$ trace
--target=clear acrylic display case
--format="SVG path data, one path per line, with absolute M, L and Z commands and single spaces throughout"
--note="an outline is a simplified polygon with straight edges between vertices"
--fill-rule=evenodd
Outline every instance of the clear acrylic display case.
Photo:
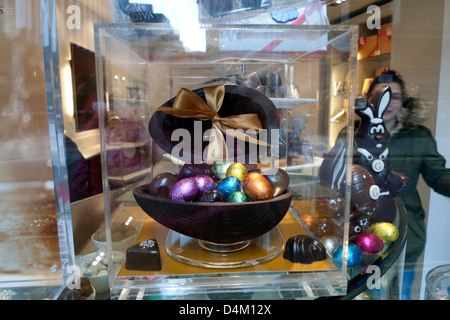
M 330 191 L 320 183 L 318 173 L 324 155 L 334 144 L 337 134 L 342 127 L 353 128 L 352 112 L 347 112 L 347 108 L 354 105 L 355 74 L 357 30 L 351 26 L 216 25 L 188 31 L 177 30 L 163 24 L 95 24 L 95 31 L 100 133 L 105 209 L 106 243 L 109 263 L 109 277 L 111 289 L 123 289 L 120 295 L 127 295 L 128 290 L 137 289 L 141 296 L 163 298 L 214 298 L 218 295 L 241 294 L 243 298 L 309 298 L 327 296 L 346 295 L 348 272 L 346 259 L 335 261 L 328 252 L 327 259 L 306 264 L 289 262 L 283 255 L 288 238 L 301 234 L 320 240 L 324 227 L 310 227 L 311 218 L 319 222 L 321 201 L 330 196 Z M 232 253 L 217 253 L 204 249 L 196 239 L 173 231 L 152 219 L 137 203 L 133 195 L 133 189 L 148 184 L 158 174 L 164 172 L 178 173 L 183 162 L 158 146 L 149 134 L 149 122 L 156 109 L 177 94 L 181 88 L 195 90 L 213 84 L 223 84 L 249 87 L 265 95 L 276 106 L 278 157 L 271 164 L 288 172 L 293 196 L 289 210 L 280 223 L 267 233 L 252 240 L 247 247 Z M 162 268 L 158 271 L 136 271 L 127 269 L 124 262 L 126 250 L 131 244 L 155 238 L 159 246 Z M 334 233 L 341 239 L 346 253 L 348 241 L 350 191 L 347 187 L 344 197 L 345 208 Z M 351 134 L 344 138 L 350 147 L 353 142 Z M 337 85 L 346 82 L 342 89 L 336 90 Z M 338 113 L 347 115 L 342 117 L 333 117 Z

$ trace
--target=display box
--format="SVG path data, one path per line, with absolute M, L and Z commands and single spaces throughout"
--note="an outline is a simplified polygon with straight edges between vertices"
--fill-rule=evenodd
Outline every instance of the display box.
M 205 27 L 189 34 L 162 24 L 97 24 L 95 29 L 100 132 L 105 208 L 106 241 L 110 286 L 114 289 L 137 289 L 144 297 L 211 299 L 219 298 L 231 293 L 245 295 L 255 299 L 308 298 L 346 294 L 348 270 L 346 257 L 337 258 L 328 248 L 332 237 L 332 245 L 347 253 L 348 237 L 350 189 L 345 187 L 338 196 L 342 205 L 337 212 L 330 210 L 330 202 L 335 201 L 336 191 L 318 176 L 324 157 L 334 145 L 335 137 L 330 135 L 332 75 L 336 68 L 349 75 L 348 90 L 344 94 L 350 106 L 354 106 L 357 29 L 351 26 L 231 25 Z M 233 163 L 243 175 L 239 187 L 250 201 L 208 202 L 199 196 L 201 183 L 192 184 L 192 177 L 207 176 L 215 183 L 214 187 L 225 198 L 220 186 L 232 174 L 225 174 Z M 352 129 L 350 134 L 343 139 L 348 145 L 341 177 L 350 177 Z M 256 195 L 246 189 L 245 179 L 253 173 L 262 184 L 258 184 Z M 282 50 L 260 50 L 258 45 L 262 40 L 282 44 Z M 125 247 L 117 236 L 117 230 L 126 230 L 133 238 Z M 268 180 L 272 191 L 269 198 L 260 197 Z M 195 48 L 187 47 L 187 36 L 197 39 Z M 185 178 L 183 188 L 176 194 L 173 186 Z M 140 97 L 130 96 L 130 87 L 139 88 Z M 352 112 L 348 112 L 348 127 L 353 128 Z

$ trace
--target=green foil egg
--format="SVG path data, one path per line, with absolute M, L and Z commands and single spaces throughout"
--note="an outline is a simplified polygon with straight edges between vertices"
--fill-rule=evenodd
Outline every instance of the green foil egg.
M 382 239 L 384 243 L 391 242 L 395 241 L 398 237 L 399 236 L 399 232 L 396 226 L 391 223 L 385 222 L 379 222 L 372 224 L 369 228 L 369 232 L 374 234 L 378 236 Z
M 215 162 L 212 167 L 213 178 L 214 178 L 217 180 L 223 179 L 227 177 L 227 173 L 228 167 L 234 162 L 225 161 L 223 162 Z
M 244 192 L 238 191 L 232 194 L 227 198 L 226 202 L 240 203 L 243 202 L 249 202 L 249 199 Z

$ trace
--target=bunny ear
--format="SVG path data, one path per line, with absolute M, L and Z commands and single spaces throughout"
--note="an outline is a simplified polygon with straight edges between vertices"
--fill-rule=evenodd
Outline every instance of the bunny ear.
M 368 107 L 362 111 L 360 111 L 364 114 L 366 114 L 369 118 L 370 119 L 374 119 L 374 115 L 372 109 L 369 107 Z
M 384 86 L 382 90 L 381 97 L 379 100 L 378 105 L 378 118 L 382 118 L 383 115 L 389 105 L 391 98 L 391 88 L 388 86 Z

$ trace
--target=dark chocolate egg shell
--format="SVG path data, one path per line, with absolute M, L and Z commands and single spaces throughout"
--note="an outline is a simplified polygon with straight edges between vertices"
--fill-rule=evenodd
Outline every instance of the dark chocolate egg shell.
M 271 100 L 266 96 L 258 91 L 245 86 L 225 85 L 225 93 L 221 107 L 218 113 L 219 117 L 227 117 L 233 115 L 256 113 L 261 123 L 263 129 L 267 129 L 267 141 L 270 145 L 271 139 L 271 129 L 278 129 L 276 122 L 277 109 Z M 195 125 L 196 118 L 181 118 L 167 114 L 161 111 L 156 111 L 152 116 L 149 122 L 149 133 L 152 138 L 161 149 L 170 154 L 179 141 L 172 141 L 172 132 L 177 129 L 184 129 L 190 132 L 190 136 L 194 139 Z M 192 150 L 181 150 L 179 154 L 173 154 L 177 157 L 185 157 L 184 152 L 190 155 L 193 164 L 195 159 L 204 155 L 204 150 L 208 145 L 210 141 L 202 141 L 202 147 L 196 150 L 194 141 L 191 141 Z M 249 159 L 250 149 L 247 141 L 245 150 L 239 150 L 239 143 L 235 143 L 234 161 L 237 161 L 238 156 L 245 156 L 245 163 L 250 163 Z M 206 120 L 202 122 L 202 135 L 213 126 L 211 120 Z M 192 90 L 204 100 L 206 100 L 203 88 Z M 166 107 L 172 107 L 176 97 L 174 97 L 162 105 Z
M 139 206 L 152 218 L 157 222 L 170 229 L 184 235 L 198 239 L 223 244 L 254 239 L 266 233 L 276 226 L 284 217 L 289 209 L 293 194 L 292 190 L 288 188 L 282 195 L 268 200 L 238 203 L 216 202 L 184 202 L 151 196 L 148 192 L 148 184 L 133 189 L 133 194 Z

